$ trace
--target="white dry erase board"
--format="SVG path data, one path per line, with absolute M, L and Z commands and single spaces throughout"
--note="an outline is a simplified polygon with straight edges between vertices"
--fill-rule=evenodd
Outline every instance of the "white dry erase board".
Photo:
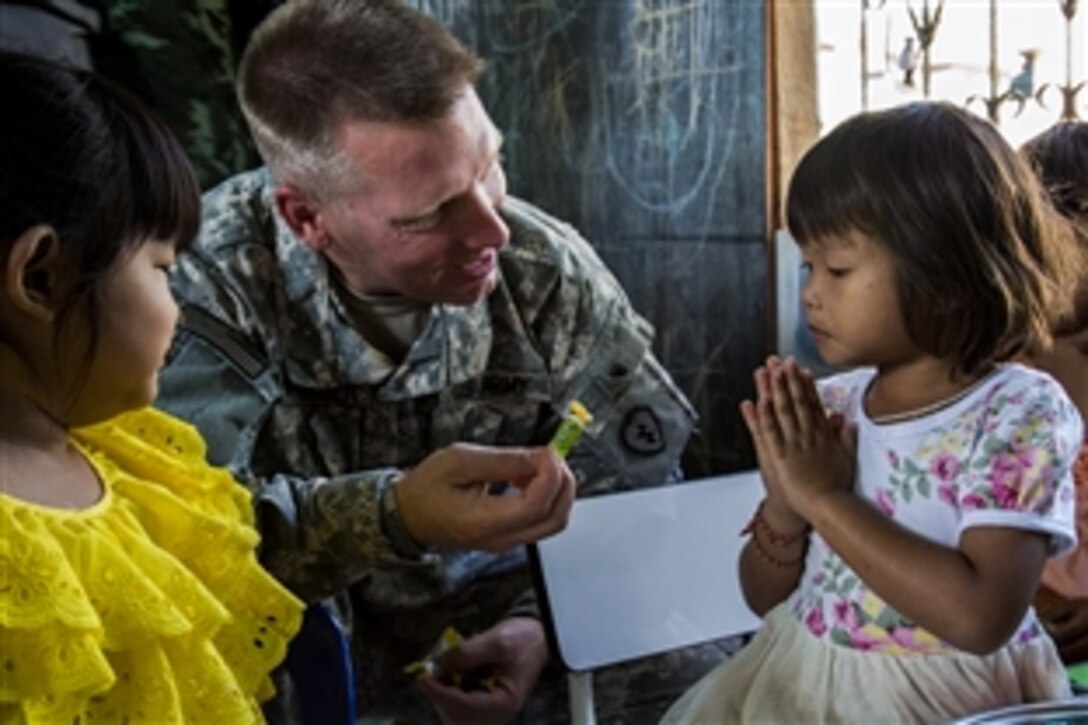
M 764 494 L 757 471 L 750 471 L 672 485 L 577 500 L 566 530 L 529 548 L 543 614 L 554 651 L 569 670 L 581 671 L 757 629 L 760 619 L 748 609 L 740 591 L 738 560 L 746 538 L 739 535 Z

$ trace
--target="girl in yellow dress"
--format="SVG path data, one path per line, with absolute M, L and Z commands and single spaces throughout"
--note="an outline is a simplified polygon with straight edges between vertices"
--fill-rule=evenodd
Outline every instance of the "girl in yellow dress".
M 165 276 L 178 247 L 192 240 L 198 222 L 199 193 L 187 160 L 167 130 L 126 94 L 101 79 L 14 54 L 0 52 L 0 263 L 0 723 L 188 722 L 241 723 L 262 720 L 258 702 L 271 693 L 268 677 L 299 625 L 302 604 L 261 569 L 254 555 L 258 543 L 247 493 L 226 471 L 205 464 L 204 444 L 193 428 L 150 407 L 178 313 Z

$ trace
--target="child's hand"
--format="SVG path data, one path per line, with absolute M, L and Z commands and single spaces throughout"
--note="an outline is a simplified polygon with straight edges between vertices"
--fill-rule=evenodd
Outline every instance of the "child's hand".
M 746 423 L 752 435 L 769 493 L 781 497 L 793 512 L 808 521 L 807 511 L 826 492 L 851 488 L 854 473 L 856 441 L 853 427 L 844 425 L 841 418 L 829 418 L 824 411 L 810 373 L 800 369 L 793 360 L 780 361 L 772 357 L 756 374 L 759 397 L 755 405 L 748 404 L 743 407 Z
M 776 477 L 776 472 L 771 463 L 770 453 L 766 448 L 763 437 L 760 433 L 757 410 L 762 406 L 770 405 L 772 399 L 770 378 L 772 371 L 777 370 L 783 362 L 776 356 L 769 356 L 765 365 L 756 369 L 753 374 L 757 397 L 755 402 L 746 400 L 741 403 L 740 411 L 752 438 L 759 468 L 766 491 L 766 513 L 776 521 L 781 522 L 783 530 L 797 530 L 808 523 L 786 504 L 784 494 Z

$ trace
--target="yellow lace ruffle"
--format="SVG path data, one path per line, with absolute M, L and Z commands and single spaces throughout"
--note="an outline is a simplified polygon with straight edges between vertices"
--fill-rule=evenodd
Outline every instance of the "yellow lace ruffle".
M 51 509 L 0 496 L 0 722 L 260 722 L 259 701 L 273 692 L 267 673 L 284 658 L 287 643 L 298 629 L 303 605 L 262 570 L 254 557 L 257 544 L 248 494 L 226 471 L 206 465 L 204 443 L 194 429 L 163 413 L 148 409 L 73 432 L 73 438 L 105 483 L 105 496 L 91 508 L 78 511 Z

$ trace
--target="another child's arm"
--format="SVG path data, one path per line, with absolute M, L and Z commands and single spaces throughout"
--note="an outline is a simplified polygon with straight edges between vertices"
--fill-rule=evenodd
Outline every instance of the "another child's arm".
M 1061 600 L 1044 607 L 1039 607 L 1039 613 L 1058 648 L 1063 661 L 1069 664 L 1088 662 L 1088 600 Z
M 790 508 L 810 523 L 870 588 L 898 611 L 942 639 L 963 650 L 979 654 L 991 652 L 1006 643 L 1022 619 L 1036 587 L 1047 553 L 1047 535 L 1006 527 L 972 527 L 965 532 L 957 549 L 928 540 L 890 519 L 844 484 L 852 475 L 853 461 L 848 466 L 840 437 L 822 413 L 814 411 L 810 403 L 812 381 L 789 362 L 771 376 L 771 404 L 758 410 L 767 460 Z

